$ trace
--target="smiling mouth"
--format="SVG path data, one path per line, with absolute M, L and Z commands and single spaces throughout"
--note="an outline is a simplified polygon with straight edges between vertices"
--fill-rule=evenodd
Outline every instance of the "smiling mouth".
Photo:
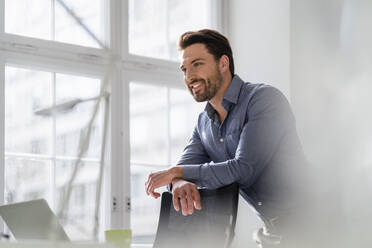
M 203 82 L 199 81 L 200 82 L 193 83 L 190 87 L 192 90 L 194 94 L 198 92 L 201 88 L 201 87 L 203 84 Z

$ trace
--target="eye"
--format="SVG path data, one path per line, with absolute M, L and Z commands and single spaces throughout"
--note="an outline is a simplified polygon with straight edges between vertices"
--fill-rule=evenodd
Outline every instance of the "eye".
M 197 67 L 201 65 L 201 63 L 200 62 L 196 62 L 193 64 L 195 68 L 196 67 Z

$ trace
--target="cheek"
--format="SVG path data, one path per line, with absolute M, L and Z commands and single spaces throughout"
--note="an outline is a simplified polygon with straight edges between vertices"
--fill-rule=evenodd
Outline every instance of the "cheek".
M 217 66 L 213 67 L 207 68 L 209 69 L 205 71 L 205 75 L 208 75 L 209 78 L 213 77 L 218 71 L 218 67 Z

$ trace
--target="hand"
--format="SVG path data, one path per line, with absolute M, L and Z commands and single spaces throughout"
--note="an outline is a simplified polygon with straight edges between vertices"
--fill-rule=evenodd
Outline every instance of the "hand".
M 161 195 L 157 192 L 155 192 L 155 189 L 159 188 L 159 187 L 167 185 L 171 183 L 173 179 L 182 177 L 182 167 L 180 166 L 177 166 L 167 169 L 156 172 L 150 174 L 146 183 L 145 182 L 146 191 L 147 195 L 151 195 L 152 197 L 157 198 Z
M 200 200 L 200 195 L 196 185 L 190 182 L 186 181 L 182 179 L 175 179 L 172 183 L 173 187 L 172 191 L 173 195 L 173 204 L 176 211 L 179 211 L 180 209 L 179 203 L 178 199 L 180 198 L 182 210 L 182 214 L 185 216 L 193 214 L 194 208 L 194 206 L 197 210 L 201 210 L 202 208 Z

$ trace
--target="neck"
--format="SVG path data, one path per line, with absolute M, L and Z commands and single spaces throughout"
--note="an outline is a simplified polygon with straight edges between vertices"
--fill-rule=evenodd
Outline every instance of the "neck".
M 224 77 L 222 77 L 222 81 L 220 89 L 216 92 L 216 94 L 209 102 L 216 110 L 221 107 L 222 107 L 222 101 L 225 94 L 232 81 L 232 77 L 230 73 Z
M 227 112 L 222 105 L 222 101 L 225 94 L 232 81 L 232 77 L 230 73 L 229 74 L 222 78 L 222 81 L 220 89 L 218 90 L 216 94 L 209 102 L 217 112 L 219 117 L 220 123 L 222 123 L 226 117 L 227 113 Z

